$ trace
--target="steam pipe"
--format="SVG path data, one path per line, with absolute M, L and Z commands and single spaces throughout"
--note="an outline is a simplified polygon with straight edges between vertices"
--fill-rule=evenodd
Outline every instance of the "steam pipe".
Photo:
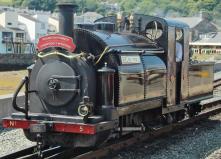
M 78 6 L 73 3 L 67 2 L 60 2 L 62 3 L 58 3 L 58 6 L 57 4 L 59 11 L 59 33 L 63 35 L 70 36 L 68 37 L 73 37 L 74 21 L 74 13 L 77 7 Z

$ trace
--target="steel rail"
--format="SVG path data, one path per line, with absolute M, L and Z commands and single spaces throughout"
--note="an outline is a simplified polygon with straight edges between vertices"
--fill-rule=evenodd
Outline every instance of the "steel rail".
M 213 86 L 215 88 L 216 88 L 220 86 L 221 86 L 221 79 L 216 79 L 215 81 L 214 79 Z
M 12 158 L 10 159 L 15 158 L 22 157 L 23 156 L 34 152 L 37 147 L 35 146 L 30 146 L 30 147 L 20 150 L 10 154 L 2 156 L 0 156 L 1 159 L 9 159 Z
M 16 159 L 14 158 L 19 159 L 33 159 L 38 158 L 37 146 L 32 146 L 27 148 L 26 148 L 10 154 L 0 157 L 2 159 Z M 58 146 L 56 147 L 47 147 L 43 148 L 42 152 L 45 159 L 46 158 L 56 155 L 54 154 L 58 154 L 63 152 L 66 150 L 62 147 Z

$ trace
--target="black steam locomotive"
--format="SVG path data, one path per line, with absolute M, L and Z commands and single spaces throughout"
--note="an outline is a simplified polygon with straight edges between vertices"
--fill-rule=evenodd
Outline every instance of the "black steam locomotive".
M 41 140 L 47 145 L 58 145 L 80 147 L 88 147 L 95 146 L 104 142 L 112 136 L 121 135 L 137 131 L 144 131 L 148 128 L 160 123 L 171 123 L 184 119 L 186 111 L 191 116 L 196 115 L 201 110 L 200 101 L 205 99 L 212 98 L 213 92 L 213 63 L 203 63 L 191 64 L 189 61 L 189 27 L 183 23 L 151 16 L 135 14 L 127 18 L 108 17 L 97 20 L 93 26 L 83 30 L 84 25 L 73 30 L 73 5 L 67 3 L 59 4 L 60 14 L 60 33 L 66 36 L 57 35 L 51 37 L 47 36 L 42 40 L 42 44 L 39 48 L 38 58 L 35 64 L 29 68 L 29 76 L 24 78 L 14 95 L 13 106 L 19 113 L 15 113 L 10 117 L 3 119 L 3 126 L 9 128 L 22 128 L 27 138 L 33 141 Z M 25 107 L 19 107 L 16 102 L 16 96 L 25 84 Z M 176 41 L 182 45 L 183 56 L 181 62 L 176 62 Z M 76 46 L 76 48 L 69 44 L 71 38 Z

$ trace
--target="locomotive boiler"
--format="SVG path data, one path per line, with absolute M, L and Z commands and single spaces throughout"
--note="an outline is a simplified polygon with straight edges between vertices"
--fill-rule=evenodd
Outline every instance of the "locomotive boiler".
M 203 63 L 191 64 L 189 61 L 189 27 L 184 23 L 156 17 L 135 14 L 130 18 L 130 22 L 126 21 L 121 22 L 115 17 L 106 17 L 97 21 L 92 29 L 73 28 L 73 9 L 75 5 L 68 3 L 62 3 L 58 5 L 60 13 L 59 34 L 46 36 L 39 39 L 38 50 L 38 58 L 35 64 L 29 67 L 29 76 L 24 78 L 14 95 L 13 102 L 13 106 L 18 112 L 3 120 L 3 126 L 9 128 L 22 128 L 27 138 L 32 141 L 37 141 L 41 140 L 45 145 L 60 145 L 68 147 L 89 147 L 96 146 L 106 141 L 113 136 L 118 136 L 137 131 L 143 131 L 157 124 L 176 122 L 184 118 L 186 111 L 191 117 L 201 111 L 200 100 L 211 98 L 213 93 L 213 63 Z M 179 66 L 176 63 L 176 40 L 182 45 L 183 53 L 183 58 Z M 25 86 L 25 106 L 18 106 L 16 102 L 16 97 L 23 86 Z M 182 30 L 176 37 L 176 29 Z

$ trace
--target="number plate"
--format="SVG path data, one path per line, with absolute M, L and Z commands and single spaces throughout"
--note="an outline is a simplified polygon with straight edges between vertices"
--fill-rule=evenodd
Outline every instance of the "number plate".
M 44 124 L 31 124 L 30 127 L 30 132 L 37 133 L 41 133 L 46 132 L 46 125 Z
M 123 56 L 122 54 L 121 59 L 122 64 L 137 64 L 141 63 L 140 56 L 136 55 L 132 55 L 128 56 L 129 55 L 125 56 L 127 55 Z

